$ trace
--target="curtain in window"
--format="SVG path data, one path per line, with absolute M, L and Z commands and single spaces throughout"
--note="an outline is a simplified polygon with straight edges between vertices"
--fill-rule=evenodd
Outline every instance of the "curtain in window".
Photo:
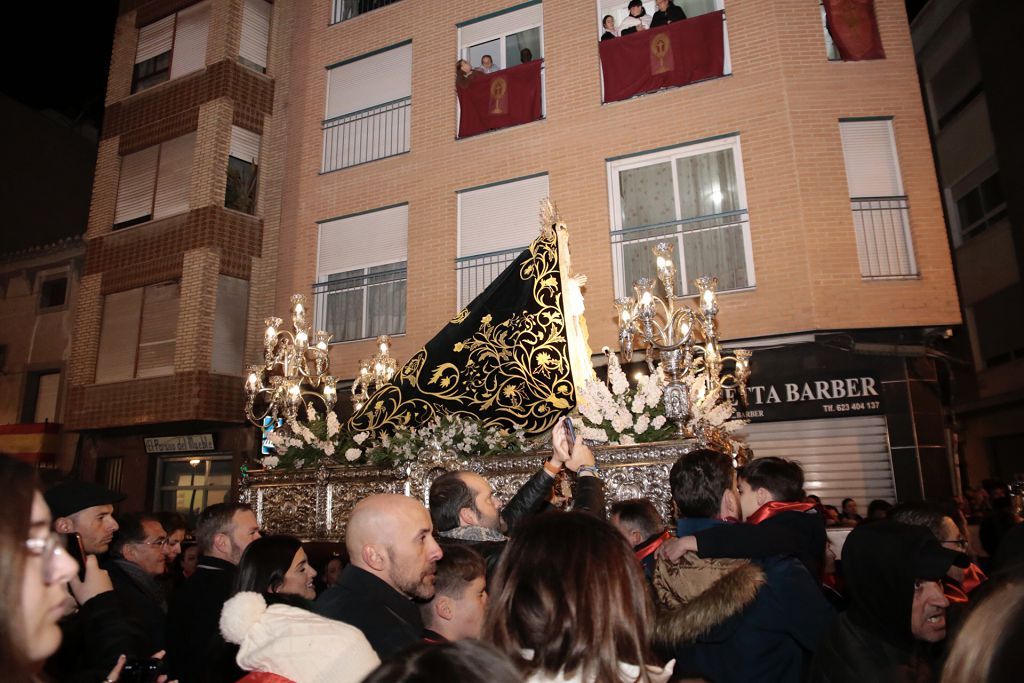
M 682 219 L 713 215 L 740 209 L 739 202 L 737 179 L 732 150 L 723 150 L 676 160 Z
M 367 286 L 366 290 L 368 322 L 366 337 L 375 337 L 382 334 L 404 333 L 405 329 L 407 284 L 404 273 L 394 273 L 397 268 L 404 268 L 405 263 L 373 267 L 368 269 Z M 381 275 L 374 275 L 374 273 L 386 273 Z
M 362 338 L 363 316 L 363 304 L 364 290 L 362 286 L 363 269 L 330 274 L 327 281 L 338 284 L 331 286 L 326 296 L 325 327 L 332 334 L 335 342 Z

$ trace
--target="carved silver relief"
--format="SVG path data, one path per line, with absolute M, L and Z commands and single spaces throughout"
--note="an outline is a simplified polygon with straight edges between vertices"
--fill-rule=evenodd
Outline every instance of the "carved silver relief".
M 432 480 L 446 471 L 465 470 L 477 472 L 489 480 L 498 497 L 505 503 L 514 496 L 519 487 L 541 467 L 549 451 L 535 451 L 518 455 L 467 459 L 441 452 L 423 453 L 418 460 L 396 468 L 360 467 L 328 465 L 299 470 L 251 470 L 239 486 L 239 499 L 252 505 L 262 528 L 271 533 L 286 533 L 316 541 L 336 541 L 342 538 L 351 509 L 361 498 L 378 493 L 396 493 L 412 496 L 429 506 L 428 493 Z M 600 467 L 608 502 L 640 497 L 652 499 L 667 521 L 671 519 L 669 470 L 679 456 L 696 447 L 694 440 L 628 446 L 594 447 L 595 456 Z

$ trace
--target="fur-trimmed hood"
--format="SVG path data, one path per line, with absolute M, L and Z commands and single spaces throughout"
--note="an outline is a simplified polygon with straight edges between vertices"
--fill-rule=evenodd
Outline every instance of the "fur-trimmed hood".
M 760 588 L 765 582 L 765 575 L 761 568 L 747 560 L 706 558 L 702 559 L 688 552 L 677 565 L 658 559 L 652 581 L 657 599 L 659 611 L 654 634 L 656 642 L 675 645 L 693 642 L 744 609 L 754 601 Z

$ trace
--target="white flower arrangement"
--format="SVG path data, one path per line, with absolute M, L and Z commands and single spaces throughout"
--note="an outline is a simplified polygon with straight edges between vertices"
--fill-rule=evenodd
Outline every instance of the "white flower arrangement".
M 627 445 L 671 439 L 675 431 L 674 424 L 666 419 L 662 402 L 664 376 L 660 366 L 653 375 L 637 373 L 632 389 L 616 355 L 605 346 L 603 350 L 608 359 L 607 382 L 591 381 L 586 383 L 578 398 L 577 406 L 583 422 L 580 432 L 584 439 L 597 443 Z M 691 411 L 685 427 L 701 441 L 728 441 L 728 436 L 746 424 L 744 420 L 732 419 L 735 409 L 731 401 L 724 397 L 720 388 L 707 393 L 702 376 L 685 378 L 690 398 Z

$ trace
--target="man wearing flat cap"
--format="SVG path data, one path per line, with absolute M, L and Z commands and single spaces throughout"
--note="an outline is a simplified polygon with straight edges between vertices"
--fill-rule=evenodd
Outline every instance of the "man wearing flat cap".
M 52 513 L 54 531 L 63 534 L 79 534 L 84 555 L 84 580 L 77 574 L 71 578 L 69 587 L 77 608 L 60 621 L 63 637 L 60 649 L 47 663 L 46 671 L 50 679 L 62 681 L 102 681 L 122 653 L 132 657 L 148 657 L 154 653 L 148 652 L 141 625 L 128 615 L 115 593 L 108 573 L 99 567 L 97 556 L 107 551 L 118 526 L 113 516 L 114 504 L 126 497 L 90 482 L 78 481 L 65 481 L 52 486 L 44 495 Z
M 811 681 L 818 683 L 851 683 L 865 681 L 880 683 L 938 680 L 938 649 L 946 636 L 945 613 L 949 603 L 944 594 L 941 581 L 951 566 L 966 567 L 970 561 L 966 555 L 943 547 L 927 528 L 886 521 L 856 527 L 843 546 L 842 559 L 850 606 L 835 622 L 819 646 L 812 667 Z

